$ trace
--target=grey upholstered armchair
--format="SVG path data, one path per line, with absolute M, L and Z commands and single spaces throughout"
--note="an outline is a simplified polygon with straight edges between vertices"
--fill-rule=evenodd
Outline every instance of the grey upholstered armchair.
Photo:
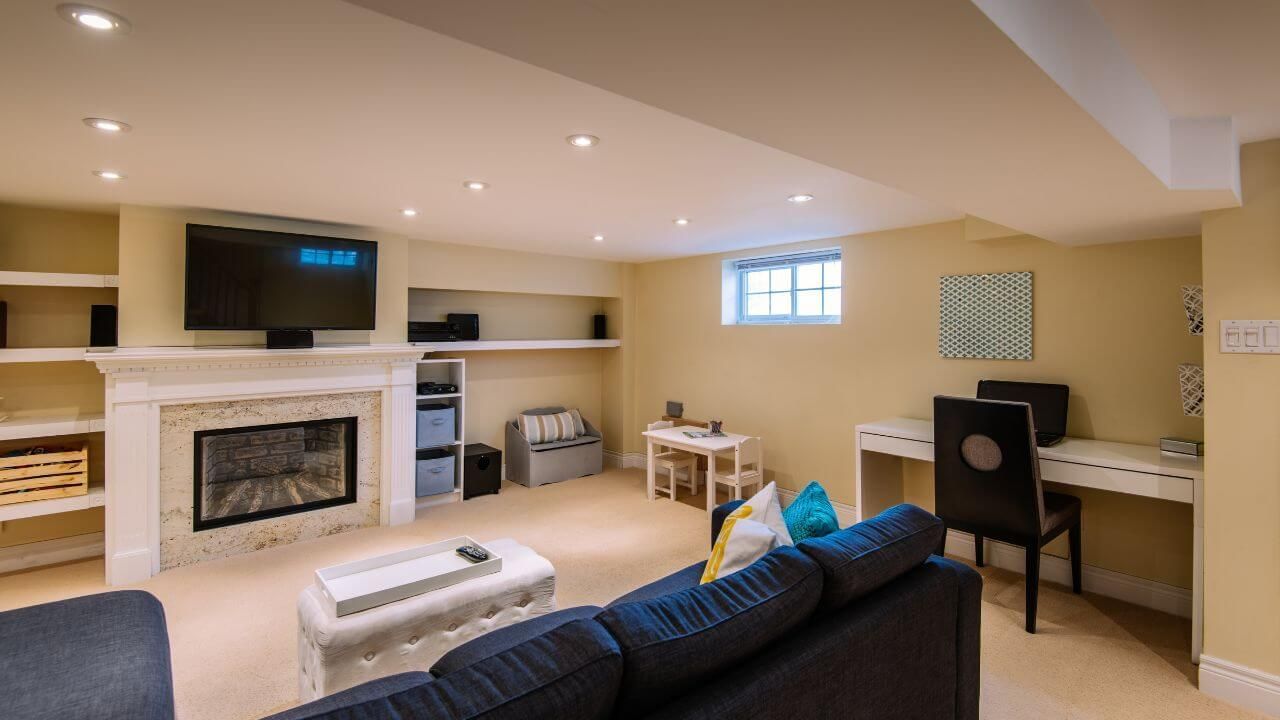
M 557 482 L 578 477 L 601 473 L 603 465 L 603 443 L 601 433 L 584 418 L 583 423 L 587 433 L 573 440 L 544 443 L 531 446 L 519 429 L 515 420 L 509 420 L 505 427 L 506 463 L 507 479 L 531 487 Z M 566 410 L 562 407 L 547 407 L 527 410 L 520 414 L 539 415 L 560 413 Z

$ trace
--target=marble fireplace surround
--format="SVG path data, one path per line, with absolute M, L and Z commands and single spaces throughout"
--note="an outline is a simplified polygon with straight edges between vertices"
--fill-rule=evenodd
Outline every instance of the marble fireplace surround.
M 121 586 L 143 580 L 176 563 L 161 561 L 162 516 L 161 489 L 162 418 L 195 404 L 376 393 L 377 441 L 370 464 L 378 478 L 369 478 L 367 487 L 377 486 L 376 524 L 395 525 L 413 521 L 415 509 L 413 466 L 416 361 L 422 357 L 423 349 L 405 345 L 353 345 L 284 350 L 242 347 L 159 348 L 129 348 L 85 354 L 106 375 L 105 530 L 107 583 Z

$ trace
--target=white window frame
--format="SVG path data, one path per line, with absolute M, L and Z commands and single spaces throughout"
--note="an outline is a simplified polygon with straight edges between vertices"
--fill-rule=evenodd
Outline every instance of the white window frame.
M 779 324 L 838 324 L 842 322 L 843 306 L 840 313 L 808 316 L 797 315 L 797 268 L 802 265 L 831 262 L 841 262 L 839 286 L 825 285 L 825 276 L 822 284 L 816 288 L 804 288 L 804 290 L 816 289 L 820 292 L 830 289 L 841 289 L 841 304 L 843 305 L 843 272 L 842 253 L 840 247 L 821 250 L 770 256 L 736 259 L 727 264 L 726 270 L 731 270 L 731 279 L 735 288 L 735 301 L 736 311 L 732 320 L 733 324 L 756 325 Z M 791 273 L 790 291 L 790 314 L 749 316 L 747 313 L 748 293 L 747 273 L 754 271 L 788 269 Z

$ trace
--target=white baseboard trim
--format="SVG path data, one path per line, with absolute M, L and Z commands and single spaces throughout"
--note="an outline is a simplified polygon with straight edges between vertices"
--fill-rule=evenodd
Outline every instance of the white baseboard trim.
M 1199 666 L 1199 689 L 1206 694 L 1244 708 L 1261 712 L 1273 717 L 1280 717 L 1280 676 L 1268 673 L 1202 653 Z
M 1082 568 L 1082 584 L 1084 590 L 1175 615 L 1188 618 L 1192 617 L 1192 594 L 1190 590 L 1085 564 Z M 1022 574 L 1025 570 L 1025 549 L 995 541 L 987 540 L 983 559 L 986 564 Z M 1041 579 L 1067 586 L 1071 586 L 1071 567 L 1068 559 L 1041 553 Z M 946 553 L 972 561 L 975 557 L 973 535 L 949 530 L 946 545 Z
M 41 566 L 105 555 L 104 533 L 98 532 L 57 539 L 23 544 L 0 549 L 0 574 Z

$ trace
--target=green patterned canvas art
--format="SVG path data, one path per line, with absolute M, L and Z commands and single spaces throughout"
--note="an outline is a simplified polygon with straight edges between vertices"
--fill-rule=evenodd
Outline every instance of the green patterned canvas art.
M 939 294 L 939 355 L 946 358 L 1030 360 L 1032 356 L 1032 272 L 1012 272 L 990 274 L 947 276 L 940 277 Z

